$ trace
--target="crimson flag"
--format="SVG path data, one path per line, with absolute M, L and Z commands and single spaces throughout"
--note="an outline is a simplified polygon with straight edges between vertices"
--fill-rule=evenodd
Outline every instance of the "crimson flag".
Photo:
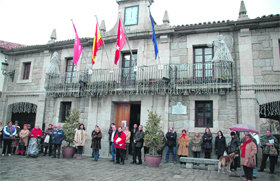
M 114 62 L 117 66 L 118 61 L 120 57 L 120 52 L 124 46 L 126 42 L 125 33 L 124 34 L 123 28 L 121 23 L 121 19 L 119 18 L 118 30 L 117 39 L 116 50 L 115 54 L 115 58 Z

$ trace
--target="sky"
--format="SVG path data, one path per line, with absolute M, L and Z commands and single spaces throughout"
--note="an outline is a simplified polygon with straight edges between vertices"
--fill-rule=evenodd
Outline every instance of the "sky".
M 117 23 L 118 5 L 115 0 L 26 0 L 0 0 L 0 40 L 27 45 L 37 45 L 46 44 L 50 39 L 50 35 L 55 27 L 57 35 L 57 41 L 61 41 L 70 39 L 74 39 L 75 35 L 71 20 L 73 19 L 80 38 L 88 37 L 93 38 L 95 31 L 96 20 L 95 15 L 97 15 L 99 22 L 104 19 L 107 31 L 108 31 Z M 227 20 L 237 20 L 240 6 L 241 0 L 155 0 L 151 7 L 151 11 L 154 19 L 158 24 L 162 24 L 162 20 L 166 9 L 168 12 L 171 26 L 181 25 Z M 265 15 L 276 14 L 280 14 L 280 0 L 244 0 L 248 15 L 251 19 Z

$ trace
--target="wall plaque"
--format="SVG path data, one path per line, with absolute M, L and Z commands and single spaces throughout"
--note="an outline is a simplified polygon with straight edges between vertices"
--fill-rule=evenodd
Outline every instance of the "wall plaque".
M 180 103 L 179 101 L 176 105 L 172 106 L 172 114 L 187 114 L 187 106 L 182 105 L 181 101 Z

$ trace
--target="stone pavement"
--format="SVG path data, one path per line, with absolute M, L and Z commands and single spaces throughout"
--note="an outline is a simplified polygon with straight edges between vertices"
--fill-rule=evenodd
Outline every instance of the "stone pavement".
M 49 180 L 62 181 L 72 181 L 99 180 L 110 181 L 115 180 L 119 181 L 122 180 L 126 181 L 129 180 L 150 181 L 165 180 L 210 181 L 239 181 L 244 179 L 238 176 L 241 175 L 241 169 L 231 174 L 231 176 L 222 173 L 218 174 L 217 171 L 208 171 L 204 169 L 186 169 L 184 165 L 178 164 L 174 165 L 173 163 L 161 163 L 159 168 L 148 168 L 144 162 L 143 165 L 135 165 L 130 164 L 130 161 L 126 161 L 125 165 L 114 164 L 107 159 L 103 158 L 96 162 L 89 157 L 84 157 L 82 160 L 57 158 L 52 158 L 48 156 L 40 156 L 37 158 L 29 158 L 17 155 L 13 155 L 10 157 L 6 156 L 4 157 L 0 157 L 0 181 L 22 181 L 29 180 L 31 181 L 36 180 L 45 181 Z M 267 169 L 265 172 L 259 173 L 257 180 L 267 181 L 270 180 L 280 180 L 279 163 L 276 167 L 276 174 L 269 174 Z

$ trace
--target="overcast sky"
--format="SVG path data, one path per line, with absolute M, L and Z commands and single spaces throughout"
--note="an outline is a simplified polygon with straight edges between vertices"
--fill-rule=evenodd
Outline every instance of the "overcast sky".
M 95 15 L 97 15 L 100 23 L 104 19 L 107 31 L 111 29 L 117 21 L 118 5 L 115 0 L 27 0 L 0 0 L 0 40 L 2 40 L 27 45 L 46 44 L 50 38 L 52 30 L 56 28 L 58 41 L 70 39 L 74 39 L 74 31 L 70 19 L 73 19 L 80 37 L 93 37 L 95 29 Z M 193 24 L 203 22 L 225 20 L 237 20 L 240 6 L 241 0 L 154 0 L 151 10 L 153 16 L 157 24 L 162 24 L 163 15 L 165 10 L 168 10 L 170 22 L 171 25 Z M 260 16 L 280 13 L 280 0 L 244 0 L 249 18 L 255 18 Z

